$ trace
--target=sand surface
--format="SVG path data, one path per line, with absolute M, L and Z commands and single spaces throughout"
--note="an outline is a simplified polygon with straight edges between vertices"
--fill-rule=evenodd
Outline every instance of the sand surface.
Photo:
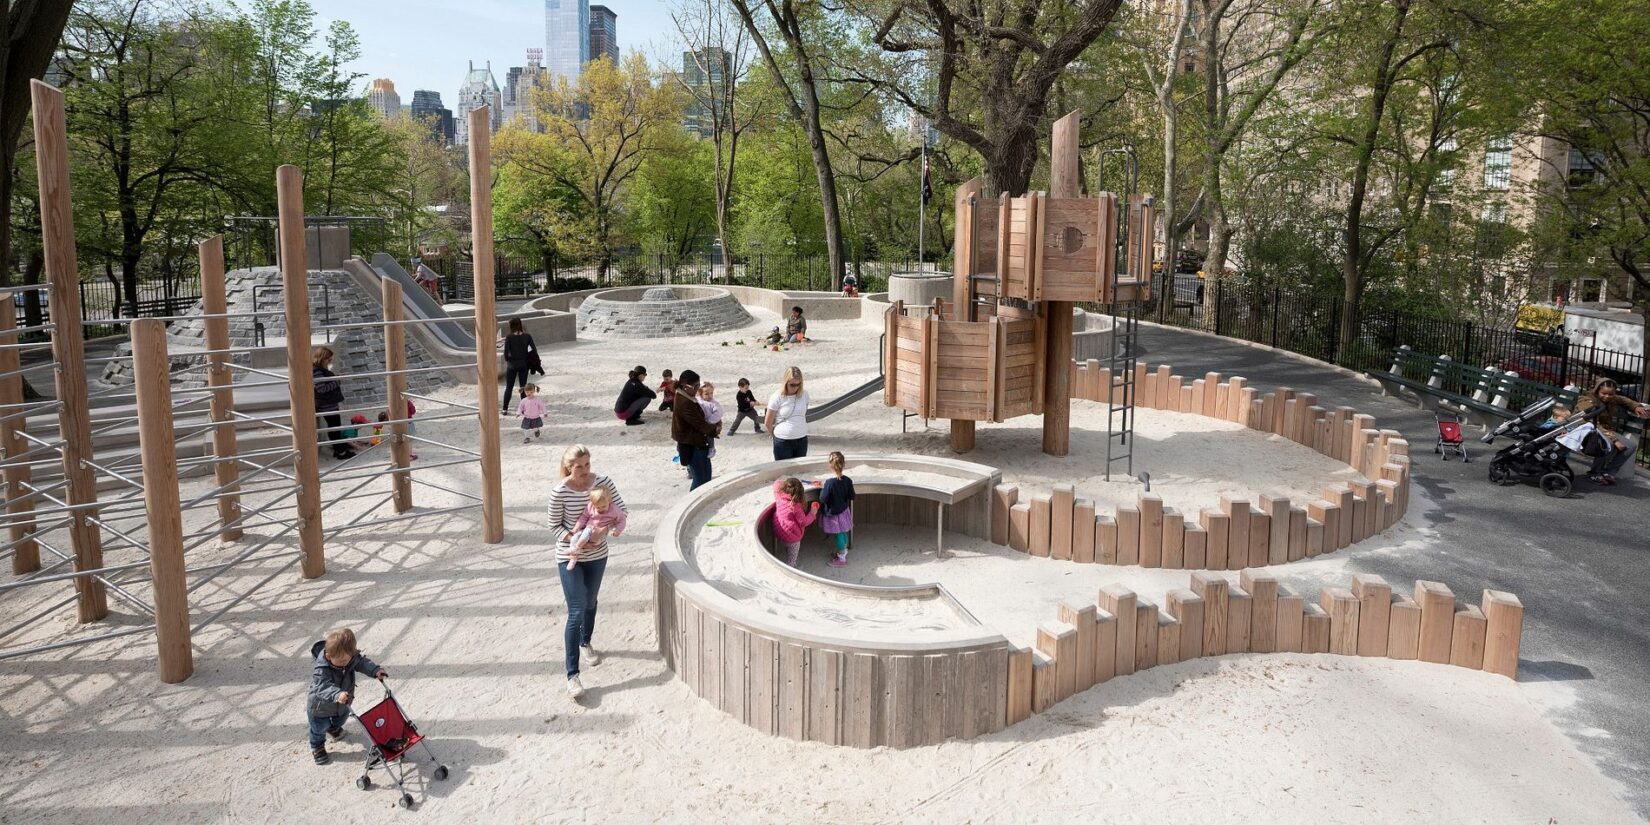
M 176 686 L 154 677 L 152 636 L 139 635 L 0 664 L 0 821 L 124 825 L 131 822 L 381 822 L 393 816 L 428 822 L 1187 822 L 1636 822 L 1608 783 L 1545 718 L 1534 688 L 1480 673 L 1410 662 L 1287 655 L 1197 660 L 1115 680 L 1016 727 L 977 740 L 904 751 L 858 751 L 768 737 L 745 728 L 693 696 L 662 665 L 653 636 L 650 544 L 661 512 L 687 490 L 661 417 L 644 427 L 621 428 L 608 411 L 628 366 L 709 368 L 731 409 L 734 377 L 749 375 L 765 397 L 785 363 L 800 363 L 820 400 L 862 382 L 876 351 L 875 325 L 816 322 L 820 343 L 778 354 L 704 340 L 570 345 L 568 370 L 545 379 L 551 412 L 543 443 L 524 444 L 507 419 L 504 458 L 507 539 L 483 545 L 475 511 L 433 515 L 338 536 L 329 549 L 329 574 L 303 581 L 278 558 L 234 568 L 195 593 L 196 620 L 272 575 L 271 582 L 195 636 L 195 676 Z M 353 626 L 453 774 L 443 783 L 412 782 L 418 813 L 396 812 L 393 791 L 354 789 L 363 737 L 353 729 L 329 768 L 312 766 L 302 740 L 309 643 L 335 625 Z M 566 698 L 561 671 L 563 601 L 543 532 L 545 497 L 561 447 L 576 440 L 593 446 L 597 471 L 613 476 L 633 511 L 631 531 L 613 544 L 595 638 L 606 659 L 584 669 L 588 694 L 580 705 Z M 1025 600 L 1025 627 L 1052 617 L 1049 601 L 1123 580 L 1154 601 L 1186 575 L 1005 557 L 992 548 L 956 541 L 957 594 L 989 623 L 1014 624 L 1007 588 L 1045 591 Z M 975 461 L 1001 466 L 1010 480 L 1092 479 L 1099 414 L 1077 405 L 1072 459 L 1040 460 L 1032 445 L 1037 419 L 981 428 Z M 900 416 L 871 398 L 813 427 L 814 448 L 946 453 L 942 430 L 900 434 Z M 923 578 L 932 561 L 871 530 L 853 558 L 885 554 L 878 568 L 848 568 L 854 575 Z M 1263 465 L 1206 465 L 1203 471 L 1150 469 L 1170 502 L 1172 474 L 1219 484 L 1291 484 Z M 8 627 L 70 592 L 65 583 L 0 595 L 0 627 Z M 426 479 L 461 492 L 477 489 L 474 466 L 432 467 L 456 454 L 420 446 Z M 723 439 L 716 465 L 726 470 L 768 460 L 768 440 L 742 434 Z M 1344 577 L 1345 554 L 1282 568 L 1286 581 Z M 1404 528 L 1348 552 L 1401 552 L 1425 532 Z M 474 424 L 430 421 L 423 434 L 473 446 Z M 73 632 L 72 609 L 20 635 L 41 642 Z M 324 513 L 329 528 L 363 514 L 374 498 L 331 504 Z M 250 546 L 209 543 L 190 554 L 190 564 L 208 565 Z M 96 633 L 140 622 L 133 608 L 111 599 L 113 615 Z M 420 486 L 419 507 L 450 507 L 460 496 Z M 455 387 L 444 397 L 470 402 L 475 390 Z M 186 526 L 200 530 L 210 511 L 195 511 Z M 776 320 L 758 311 L 753 335 Z M 110 563 L 142 557 L 111 548 Z M 279 526 L 256 526 L 248 536 L 271 536 Z M 290 533 L 265 551 L 290 549 Z

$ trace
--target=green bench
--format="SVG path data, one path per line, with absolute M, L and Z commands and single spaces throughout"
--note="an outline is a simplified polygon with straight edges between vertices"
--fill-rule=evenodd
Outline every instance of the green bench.
M 1512 373 L 1491 367 L 1481 368 L 1457 362 L 1447 356 L 1435 356 L 1417 352 L 1404 345 L 1394 350 L 1392 363 L 1388 370 L 1366 370 L 1366 374 L 1378 381 L 1389 395 L 1398 395 L 1404 389 L 1415 395 L 1423 408 L 1435 410 L 1443 408 L 1463 413 L 1475 423 L 1488 427 L 1507 419 L 1534 402 L 1549 396 L 1557 396 L 1561 403 L 1574 406 L 1578 392 L 1524 379 Z

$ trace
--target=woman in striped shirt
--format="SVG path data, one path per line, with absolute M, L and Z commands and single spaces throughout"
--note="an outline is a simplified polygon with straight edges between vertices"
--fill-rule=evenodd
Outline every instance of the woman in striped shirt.
M 570 545 L 576 523 L 589 502 L 590 491 L 598 486 L 607 490 L 611 497 L 611 505 L 628 514 L 628 508 L 613 482 L 608 477 L 592 473 L 590 450 L 582 444 L 575 444 L 566 449 L 561 460 L 561 479 L 552 491 L 548 510 L 550 532 L 555 544 L 555 558 L 568 611 L 564 637 L 566 652 L 565 660 L 569 694 L 576 700 L 584 693 L 579 676 L 581 651 L 588 664 L 598 665 L 600 658 L 592 646 L 599 591 L 608 558 L 608 547 L 605 537 L 577 549 L 578 563 L 569 569 L 569 561 L 574 549 Z

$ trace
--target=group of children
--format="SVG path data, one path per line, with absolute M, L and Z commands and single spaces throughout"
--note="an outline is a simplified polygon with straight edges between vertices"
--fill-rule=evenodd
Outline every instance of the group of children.
M 833 567 L 846 567 L 849 536 L 853 528 L 852 504 L 855 494 L 852 480 L 844 474 L 845 458 L 841 452 L 832 451 L 826 461 L 833 475 L 820 483 L 811 481 L 806 485 L 794 476 L 775 481 L 772 524 L 775 537 L 785 551 L 787 563 L 795 568 L 799 562 L 801 543 L 807 528 L 818 520 L 822 531 L 834 541 L 833 555 L 828 563 Z M 819 489 L 818 499 L 808 503 L 806 497 L 807 489 Z
M 741 378 L 737 380 L 736 405 L 736 415 L 727 432 L 731 435 L 737 432 L 737 427 L 745 420 L 749 418 L 757 434 L 763 433 L 762 420 L 757 411 L 762 407 L 757 401 L 748 379 Z M 715 397 L 716 386 L 712 381 L 701 381 L 699 393 L 695 400 L 700 405 L 707 423 L 719 425 L 723 422 L 724 414 L 721 404 Z M 661 381 L 658 387 L 659 397 L 663 399 L 658 407 L 659 411 L 671 411 L 676 395 L 676 380 L 672 370 L 666 369 L 661 372 Z M 714 436 L 709 455 L 715 456 Z
M 385 430 L 389 425 L 390 418 L 387 410 L 378 413 L 376 422 L 371 424 L 371 435 L 366 432 L 369 421 L 364 414 L 356 414 L 351 417 L 348 427 L 342 428 L 341 436 L 353 451 L 360 451 L 381 444 L 385 436 Z M 408 399 L 406 428 L 409 435 L 416 433 L 415 424 L 412 419 L 417 410 L 412 401 Z M 410 459 L 418 459 L 417 453 L 410 453 Z
M 779 326 L 774 326 L 765 340 L 766 345 L 777 347 L 780 343 L 804 343 L 807 339 L 807 324 L 802 306 L 794 306 L 787 320 L 786 327 L 783 334 Z

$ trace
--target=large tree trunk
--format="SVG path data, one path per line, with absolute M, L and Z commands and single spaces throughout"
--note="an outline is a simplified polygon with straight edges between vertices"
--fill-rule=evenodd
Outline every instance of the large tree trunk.
M 1157 318 L 1159 322 L 1165 321 L 1175 302 L 1175 285 L 1179 235 L 1175 225 L 1178 219 L 1176 189 L 1178 119 L 1171 94 L 1159 101 L 1162 108 L 1164 131 L 1164 167 L 1162 189 L 1159 197 L 1160 209 L 1160 219 L 1164 234 L 1164 281 L 1157 293 L 1158 307 Z M 1173 72 L 1172 64 L 1168 69 Z
M 1382 44 L 1371 88 L 1370 101 L 1356 146 L 1357 153 L 1343 230 L 1343 246 L 1341 268 L 1344 288 L 1337 345 L 1337 361 L 1342 358 L 1356 338 L 1361 314 L 1359 305 L 1361 298 L 1365 266 L 1361 222 L 1367 196 L 1370 171 L 1386 103 L 1391 90 L 1395 53 L 1402 36 L 1411 0 L 1395 0 L 1393 24 Z
M 15 2 L 0 2 L 0 180 L 0 237 L 0 287 L 12 284 L 11 215 L 16 153 L 31 110 L 29 84 L 31 80 L 42 78 L 58 45 L 72 6 L 72 0 L 23 0 Z

